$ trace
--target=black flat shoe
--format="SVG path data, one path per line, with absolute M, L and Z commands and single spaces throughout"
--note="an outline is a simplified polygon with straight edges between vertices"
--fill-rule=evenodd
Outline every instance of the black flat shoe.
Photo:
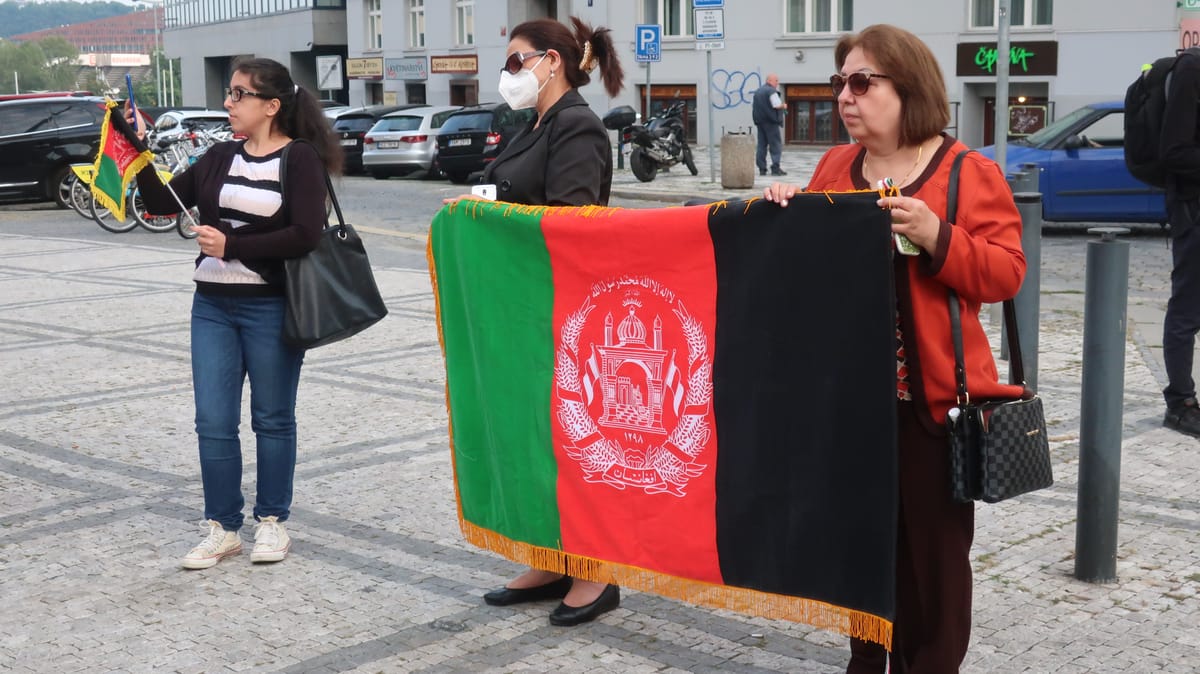
M 573 626 L 595 620 L 598 616 L 619 606 L 620 598 L 619 587 L 610 583 L 593 602 L 581 607 L 572 607 L 562 603 L 550 614 L 549 620 L 552 625 L 559 626 Z
M 566 596 L 572 586 L 572 579 L 567 575 L 555 581 L 535 587 L 519 589 L 503 588 L 489 592 L 483 596 L 485 603 L 494 606 L 506 606 L 520 603 L 553 599 L 560 599 Z

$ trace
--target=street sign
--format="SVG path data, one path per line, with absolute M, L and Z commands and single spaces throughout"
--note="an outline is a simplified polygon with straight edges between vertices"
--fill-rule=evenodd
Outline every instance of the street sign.
M 725 36 L 723 25 L 723 9 L 695 9 L 695 28 L 697 41 L 723 40 Z
M 696 8 L 700 8 L 723 7 L 724 3 L 724 0 L 694 0 L 693 5 Z
M 339 55 L 316 56 L 317 76 L 317 90 L 343 90 L 342 60 Z
M 1181 7 L 1186 10 L 1200 10 L 1200 0 L 1182 0 Z
M 661 39 L 662 29 L 661 25 L 640 24 L 635 27 L 635 62 L 661 62 Z
M 724 41 L 704 41 L 702 42 L 696 42 L 695 45 L 696 50 L 701 51 L 707 51 L 724 49 L 725 45 Z

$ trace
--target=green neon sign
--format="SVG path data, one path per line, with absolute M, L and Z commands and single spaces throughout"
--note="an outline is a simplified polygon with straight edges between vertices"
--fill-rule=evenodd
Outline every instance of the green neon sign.
M 974 60 L 975 64 L 990 73 L 994 73 L 994 69 L 997 59 L 997 49 L 983 44 L 977 52 Z M 1011 66 L 1019 67 L 1024 72 L 1028 72 L 1028 60 L 1036 54 L 1022 47 L 1010 46 L 1009 53 Z

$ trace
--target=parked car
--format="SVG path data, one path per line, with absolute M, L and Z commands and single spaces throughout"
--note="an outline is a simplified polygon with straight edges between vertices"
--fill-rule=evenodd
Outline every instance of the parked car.
M 1057 222 L 1165 223 L 1167 219 L 1164 192 L 1139 181 L 1129 173 L 1124 160 L 1124 105 L 1122 100 L 1088 105 L 1073 111 L 1032 134 L 1009 142 L 1006 152 L 1006 175 L 1023 170 L 1022 164 L 1033 163 L 1039 166 L 1039 188 L 1043 196 L 1043 220 Z M 979 149 L 983 155 L 995 158 L 994 145 Z
M 380 118 L 389 113 L 424 106 L 417 104 L 407 104 L 403 105 L 375 105 L 350 109 L 337 115 L 333 125 L 333 130 L 340 140 L 345 160 L 344 169 L 347 174 L 362 172 L 363 166 L 362 162 L 363 138 L 367 132 Z
M 363 139 L 362 163 L 365 170 L 376 179 L 385 179 L 393 175 L 403 175 L 416 171 L 423 171 L 429 176 L 435 177 L 441 173 L 436 165 L 438 132 L 443 123 L 461 106 L 431 106 L 390 113 L 380 118 Z
M 95 97 L 64 96 L 49 98 L 30 98 L 0 102 L 0 201 L 39 201 L 54 200 L 62 209 L 67 207 L 70 163 L 92 163 L 97 155 L 105 109 L 104 99 Z
M 174 109 L 161 113 L 155 120 L 153 134 L 156 141 L 173 137 L 179 134 L 198 129 L 208 131 L 229 125 L 228 112 L 221 110 L 184 110 Z
M 517 132 L 524 128 L 537 114 L 533 108 L 515 111 L 504 103 L 490 103 L 464 108 L 453 114 L 446 120 L 438 134 L 438 162 L 441 169 L 452 182 L 461 184 L 467 182 L 471 174 L 482 170 L 501 153 Z

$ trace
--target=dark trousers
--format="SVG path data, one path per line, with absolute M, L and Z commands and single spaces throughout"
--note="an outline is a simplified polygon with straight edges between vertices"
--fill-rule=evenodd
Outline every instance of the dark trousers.
M 1163 394 L 1168 407 L 1174 407 L 1196 395 L 1192 374 L 1196 334 L 1200 329 L 1200 230 L 1200 201 L 1170 200 L 1168 205 L 1171 228 L 1173 268 L 1171 274 L 1171 293 L 1164 319 L 1163 356 L 1168 382 Z
M 947 439 L 930 434 L 918 421 L 915 402 L 899 402 L 898 407 L 899 508 L 896 583 L 897 588 L 891 674 L 943 674 L 957 672 L 967 652 L 971 628 L 972 582 L 969 554 L 974 532 L 974 504 L 956 504 L 950 499 Z M 848 674 L 881 674 L 886 671 L 888 654 L 882 646 L 852 638 Z
M 772 171 L 778 171 L 780 167 L 782 145 L 780 125 L 766 124 L 757 124 L 757 137 L 756 164 L 760 171 L 764 171 L 768 168 L 766 163 L 768 148 L 770 153 Z

